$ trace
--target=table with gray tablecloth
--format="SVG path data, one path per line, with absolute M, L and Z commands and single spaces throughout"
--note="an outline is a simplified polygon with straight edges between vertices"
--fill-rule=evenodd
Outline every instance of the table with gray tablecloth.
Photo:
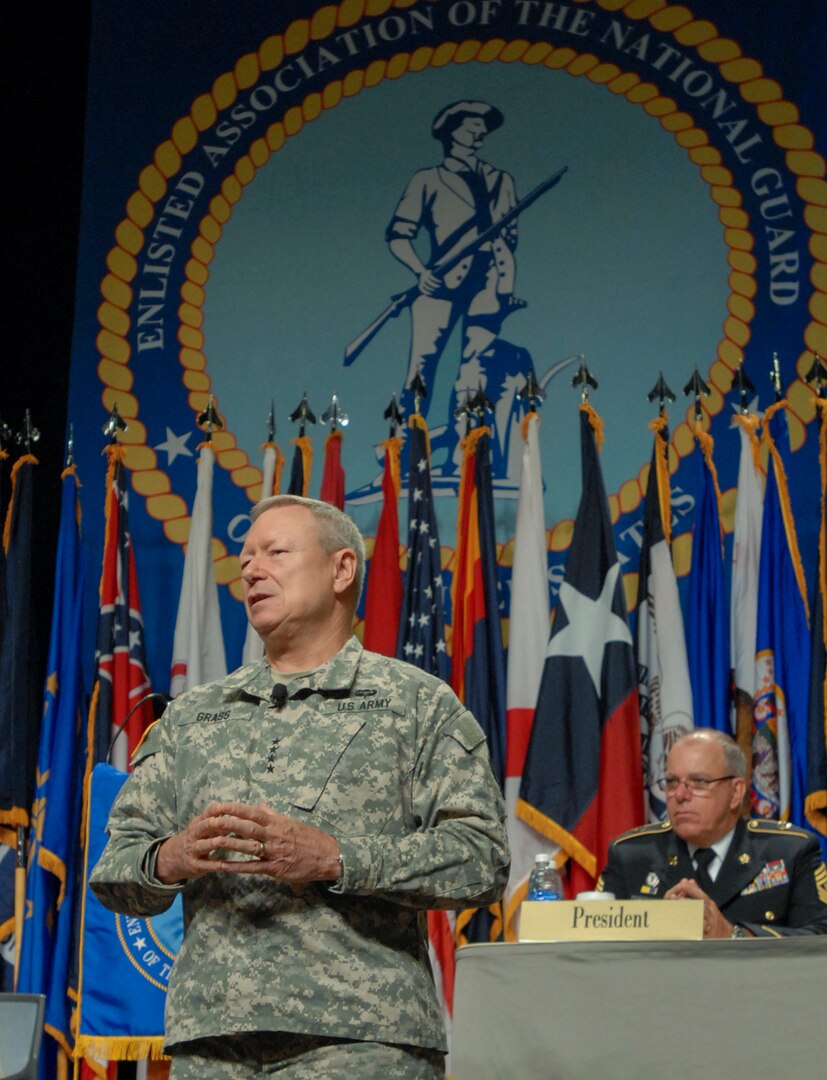
M 777 939 L 652 942 L 589 942 L 471 945 L 457 951 L 452 1050 L 452 1080 L 597 1080 L 686 1075 L 708 1078 L 741 1077 L 745 1080 L 820 1080 L 827 1075 L 827 936 Z

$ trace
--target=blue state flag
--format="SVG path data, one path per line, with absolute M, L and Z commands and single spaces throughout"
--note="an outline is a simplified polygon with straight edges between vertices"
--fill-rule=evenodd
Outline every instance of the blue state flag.
M 807 791 L 805 811 L 808 822 L 820 835 L 823 856 L 827 858 L 827 610 L 824 605 L 827 600 L 827 398 L 817 398 L 816 403 L 819 414 L 820 502 L 821 510 L 819 556 L 812 614 L 812 630 L 807 767 Z
M 452 591 L 453 634 L 451 683 L 458 696 L 472 713 L 486 735 L 493 773 L 503 789 L 505 778 L 505 667 L 497 577 L 490 439 L 488 427 L 481 427 L 469 433 L 464 440 L 464 458 L 458 510 L 457 551 Z
M 183 936 L 182 902 L 179 896 L 162 915 L 149 918 L 127 916 L 111 912 L 102 905 L 88 886 L 89 875 L 99 859 L 107 840 L 105 829 L 112 804 L 127 776 L 110 765 L 99 764 L 92 770 L 84 890 L 78 1018 L 77 1052 L 93 1051 L 96 1057 L 123 1060 L 134 1060 L 146 1057 L 157 1058 L 162 1056 L 166 994 L 172 966 Z
M 770 450 L 764 506 L 759 574 L 756 649 L 756 684 L 753 715 L 753 751 L 751 800 L 753 816 L 784 819 L 806 827 L 804 808 L 807 780 L 808 700 L 810 665 L 810 635 L 808 625 L 805 584 L 783 466 L 776 444 L 779 423 L 778 406 L 772 406 L 765 415 L 763 438 Z
M 41 1076 L 56 1050 L 55 1039 L 69 1055 L 72 1047 L 70 1024 L 72 1005 L 68 993 L 75 910 L 75 863 L 80 844 L 80 815 L 86 732 L 81 716 L 82 690 L 80 652 L 84 576 L 80 543 L 78 485 L 74 467 L 68 468 L 62 478 L 61 511 L 49 653 L 29 840 L 26 897 L 18 987 L 19 992 L 47 994 L 45 1029 L 48 1036 L 41 1050 Z
M 696 433 L 700 443 L 697 453 L 699 468 L 699 490 L 692 544 L 692 557 L 689 586 L 689 604 L 686 645 L 693 702 L 694 722 L 697 727 L 712 728 L 732 735 L 730 699 L 730 642 L 729 611 L 726 593 L 718 487 L 712 459 L 712 438 L 700 430 Z
M 496 564 L 490 437 L 488 427 L 481 427 L 468 433 L 463 441 L 464 456 L 459 499 L 456 563 L 452 588 L 453 642 L 451 683 L 458 696 L 475 717 L 486 737 L 492 770 L 501 788 L 505 782 L 506 731 L 505 670 Z M 497 903 L 476 914 L 469 908 L 457 916 L 458 942 L 496 940 L 503 931 L 502 906 Z

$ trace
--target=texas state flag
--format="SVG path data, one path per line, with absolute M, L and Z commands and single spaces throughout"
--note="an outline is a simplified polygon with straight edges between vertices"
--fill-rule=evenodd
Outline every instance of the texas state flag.
M 598 457 L 595 432 L 602 424 L 590 406 L 581 407 L 581 445 L 583 488 L 564 576 L 557 602 L 517 806 L 517 816 L 560 845 L 569 859 L 569 891 L 590 889 L 604 864 L 611 838 L 644 822 L 644 814 L 637 679 L 623 584 Z

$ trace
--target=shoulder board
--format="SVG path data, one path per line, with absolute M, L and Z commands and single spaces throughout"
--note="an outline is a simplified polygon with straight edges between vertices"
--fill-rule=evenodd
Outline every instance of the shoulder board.
M 611 845 L 613 846 L 629 840 L 641 837 L 665 833 L 672 830 L 672 826 L 670 821 L 667 819 L 661 822 L 652 823 L 637 827 L 622 834 L 612 840 Z
M 748 821 L 747 827 L 750 832 L 761 834 L 783 835 L 792 837 L 810 839 L 814 834 L 794 825 L 793 823 L 776 820 L 756 818 Z

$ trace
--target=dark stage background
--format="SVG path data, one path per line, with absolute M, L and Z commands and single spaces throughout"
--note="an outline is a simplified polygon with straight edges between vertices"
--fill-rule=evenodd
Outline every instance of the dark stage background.
M 33 449 L 42 466 L 37 472 L 38 494 L 34 504 L 38 543 L 33 591 L 40 653 L 37 664 L 43 670 L 49 634 L 58 520 L 60 471 L 65 455 L 66 403 L 73 317 L 79 224 L 90 16 L 87 0 L 76 0 L 71 4 L 20 5 L 15 12 L 15 31 L 8 30 L 2 73 L 3 126 L 6 141 L 2 256 L 3 282 L 1 296 L 2 358 L 0 362 L 0 416 L 15 433 L 22 429 L 26 407 L 42 437 Z M 0 474 L 0 504 L 6 512 L 9 468 L 17 455 L 14 451 Z

